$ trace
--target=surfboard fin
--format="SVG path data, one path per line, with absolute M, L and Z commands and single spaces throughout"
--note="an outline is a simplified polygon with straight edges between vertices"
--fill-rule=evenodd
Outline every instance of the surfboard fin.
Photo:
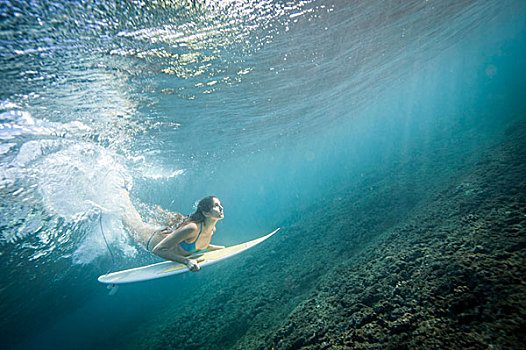
M 107 288 L 109 291 L 108 295 L 112 296 L 116 294 L 119 288 L 119 285 L 113 284 L 109 284 L 108 283 Z

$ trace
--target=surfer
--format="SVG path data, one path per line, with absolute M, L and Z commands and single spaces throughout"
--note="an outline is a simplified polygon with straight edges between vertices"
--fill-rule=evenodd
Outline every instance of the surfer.
M 124 207 L 123 223 L 134 236 L 136 240 L 152 253 L 164 259 L 175 261 L 186 265 L 190 271 L 195 272 L 201 269 L 196 259 L 189 258 L 189 256 L 199 251 L 208 251 L 222 249 L 226 247 L 210 244 L 211 239 L 216 230 L 215 224 L 224 217 L 223 208 L 220 200 L 215 196 L 206 197 L 199 201 L 196 212 L 186 217 L 179 213 L 168 212 L 157 208 L 167 219 L 166 225 L 161 227 L 143 221 L 130 199 L 128 191 L 124 190 Z

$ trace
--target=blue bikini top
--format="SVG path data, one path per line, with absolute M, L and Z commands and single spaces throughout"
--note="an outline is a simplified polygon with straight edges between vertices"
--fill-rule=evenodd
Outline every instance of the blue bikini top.
M 196 239 L 191 243 L 187 243 L 184 241 L 180 242 L 179 245 L 182 249 L 186 251 L 186 252 L 193 253 L 197 252 L 198 250 L 195 245 L 199 238 L 202 231 L 202 222 L 201 225 L 199 233 Z

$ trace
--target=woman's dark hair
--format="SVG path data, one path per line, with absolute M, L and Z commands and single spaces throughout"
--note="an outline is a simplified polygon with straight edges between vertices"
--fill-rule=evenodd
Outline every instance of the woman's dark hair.
M 197 206 L 197 211 L 192 214 L 186 218 L 185 223 L 192 221 L 192 222 L 197 223 L 201 223 L 205 221 L 205 217 L 203 213 L 206 213 L 211 211 L 213 207 L 214 203 L 214 199 L 218 198 L 214 196 L 209 196 L 200 200 Z
M 160 209 L 163 216 L 164 217 L 157 222 L 163 226 L 169 227 L 172 229 L 176 229 L 189 222 L 200 223 L 205 222 L 205 217 L 203 213 L 211 211 L 213 207 L 215 198 L 219 199 L 214 196 L 210 196 L 202 199 L 198 202 L 197 209 L 192 215 L 186 216 L 176 212 L 171 212 Z

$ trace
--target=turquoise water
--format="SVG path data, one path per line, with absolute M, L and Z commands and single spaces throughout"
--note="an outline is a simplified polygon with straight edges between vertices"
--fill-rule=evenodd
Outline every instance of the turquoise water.
M 115 1 L 106 2 L 0 1 L 0 157 L 2 313 L 3 344 L 13 348 L 90 348 L 96 345 L 119 346 L 124 335 L 154 322 L 167 303 L 173 306 L 221 275 L 212 269 L 154 282 L 127 286 L 111 298 L 95 278 L 104 272 L 158 262 L 131 239 L 120 223 L 120 189 L 123 184 L 132 186 L 132 198 L 145 217 L 153 215 L 155 206 L 191 214 L 197 200 L 211 194 L 222 198 L 226 218 L 219 223 L 215 243 L 228 245 L 245 241 L 307 217 L 313 208 L 323 208 L 328 199 L 346 195 L 340 190 L 395 164 L 410 164 L 415 157 L 433 160 L 451 149 L 459 156 L 448 165 L 452 171 L 490 144 L 496 144 L 511 121 L 523 121 L 525 89 L 525 3 L 521 1 L 367 1 L 238 1 Z M 114 258 L 108 251 L 100 227 L 99 217 Z M 280 249 L 270 241 L 266 249 Z

